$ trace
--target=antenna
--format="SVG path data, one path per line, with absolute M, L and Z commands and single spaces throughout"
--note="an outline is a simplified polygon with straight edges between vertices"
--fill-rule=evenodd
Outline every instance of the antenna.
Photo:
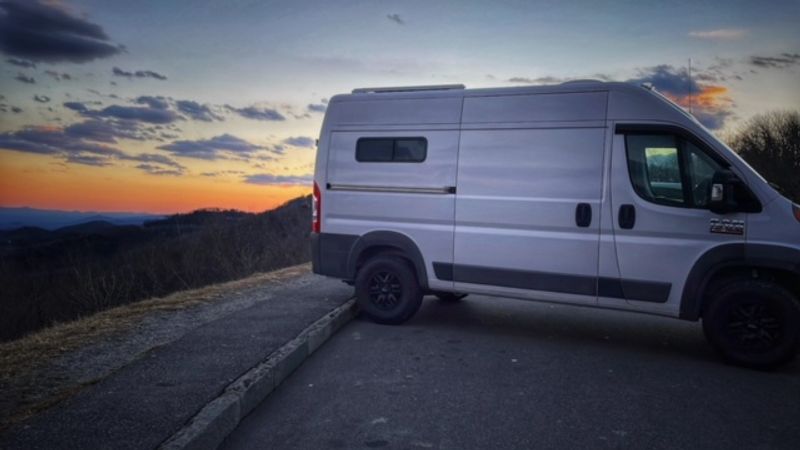
M 689 99 L 689 110 L 690 114 L 693 114 L 692 103 L 692 98 L 693 94 L 692 89 L 692 80 L 691 63 L 692 61 L 690 57 L 688 60 L 688 67 Z

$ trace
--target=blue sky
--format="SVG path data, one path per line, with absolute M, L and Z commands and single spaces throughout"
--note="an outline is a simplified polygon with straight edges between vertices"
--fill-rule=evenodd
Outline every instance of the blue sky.
M 800 1 L 749 2 L 745 1 L 490 2 L 270 1 L 188 1 L 0 1 L 0 49 L 2 53 L 0 115 L 0 175 L 17 173 L 18 182 L 0 183 L 0 205 L 43 204 L 56 185 L 46 182 L 48 172 L 71 173 L 78 185 L 85 179 L 122 178 L 136 180 L 129 193 L 101 201 L 65 202 L 76 209 L 88 204 L 104 208 L 184 209 L 202 206 L 209 186 L 229 192 L 228 197 L 212 198 L 214 205 L 259 209 L 302 191 L 311 171 L 313 146 L 323 115 L 325 98 L 363 86 L 457 83 L 478 87 L 560 82 L 577 78 L 648 81 L 683 105 L 691 88 L 697 117 L 718 133 L 730 132 L 755 113 L 800 106 Z M 137 201 L 136 189 L 169 187 L 192 201 L 157 204 Z M 37 183 L 38 194 L 27 197 L 10 192 L 28 192 L 26 182 Z M 266 200 L 258 202 L 237 199 L 260 191 Z M 88 41 L 90 49 L 74 47 L 75 39 Z M 691 81 L 685 69 L 689 58 L 694 62 Z M 20 170 L 37 176 L 20 177 Z

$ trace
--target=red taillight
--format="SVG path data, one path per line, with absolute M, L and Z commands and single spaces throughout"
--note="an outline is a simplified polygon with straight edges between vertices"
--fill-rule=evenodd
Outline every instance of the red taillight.
M 316 180 L 313 185 L 312 225 L 312 232 L 316 233 L 320 233 L 321 229 L 321 195 L 318 184 L 317 185 Z
M 794 217 L 796 218 L 799 223 L 800 221 L 800 205 L 794 204 L 792 205 L 793 209 Z

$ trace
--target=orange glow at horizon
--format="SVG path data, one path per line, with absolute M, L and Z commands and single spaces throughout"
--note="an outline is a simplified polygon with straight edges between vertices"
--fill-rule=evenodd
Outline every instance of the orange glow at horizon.
M 708 110 L 715 110 L 731 104 L 732 100 L 729 96 L 729 89 L 723 86 L 711 85 L 701 86 L 701 91 L 690 95 L 678 96 L 667 93 L 664 93 L 668 98 L 684 108 L 695 107 Z
M 20 158 L 16 161 L 5 157 L 0 163 L 0 206 L 66 210 L 109 212 L 118 211 L 169 214 L 211 207 L 257 212 L 272 209 L 294 198 L 310 194 L 312 187 L 299 185 L 285 186 L 264 186 L 244 183 L 238 179 L 211 179 L 199 176 L 176 177 L 144 175 L 131 168 L 119 168 L 111 172 L 96 167 L 67 166 L 50 162 L 45 164 L 32 160 L 45 157 L 36 155 L 31 158 Z

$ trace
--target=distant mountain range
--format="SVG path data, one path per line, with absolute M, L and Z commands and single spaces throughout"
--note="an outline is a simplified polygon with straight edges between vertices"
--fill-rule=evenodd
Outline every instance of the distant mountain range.
M 146 221 L 162 219 L 166 216 L 141 213 L 119 212 L 92 212 L 70 211 L 38 209 L 23 207 L 16 208 L 12 207 L 0 207 L 0 230 L 8 230 L 26 227 L 35 227 L 50 230 L 92 222 L 105 222 L 115 225 L 141 225 Z

